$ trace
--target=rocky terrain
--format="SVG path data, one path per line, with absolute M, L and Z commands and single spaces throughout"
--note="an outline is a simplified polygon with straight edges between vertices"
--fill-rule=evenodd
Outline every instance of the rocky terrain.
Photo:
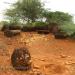
M 10 38 L 5 37 L 1 31 L 0 33 L 0 75 L 75 75 L 75 40 L 64 39 L 60 40 L 59 39 L 55 39 L 53 35 L 51 34 L 46 35 L 42 34 L 43 35 L 39 34 L 38 34 L 34 32 L 29 33 L 27 32 L 22 32 L 21 35 L 20 35 Z M 14 48 L 18 48 L 19 47 L 26 47 L 28 48 L 31 55 L 31 58 L 32 66 L 31 70 L 27 71 L 20 71 L 16 70 L 12 67 L 11 60 L 11 56 L 14 49 Z

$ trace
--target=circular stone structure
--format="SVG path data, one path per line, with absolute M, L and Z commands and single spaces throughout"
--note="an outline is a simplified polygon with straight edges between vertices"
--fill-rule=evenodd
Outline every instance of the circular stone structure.
M 13 67 L 17 70 L 29 70 L 31 67 L 31 61 L 30 63 L 31 58 L 30 54 L 27 48 L 16 48 L 13 52 L 11 58 L 11 62 Z

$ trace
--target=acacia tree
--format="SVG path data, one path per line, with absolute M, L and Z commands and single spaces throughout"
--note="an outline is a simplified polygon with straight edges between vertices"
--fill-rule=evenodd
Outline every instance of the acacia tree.
M 69 23 L 73 23 L 72 17 L 73 19 L 73 17 L 67 13 L 57 11 L 55 12 L 46 11 L 48 12 L 44 12 L 43 15 L 46 19 L 46 22 L 51 23 L 57 23 L 59 25 L 63 25 Z
M 41 4 L 40 0 L 18 0 L 17 2 L 13 4 L 13 9 L 8 9 L 6 12 L 6 16 L 7 14 L 8 18 L 14 19 L 15 17 L 16 20 L 20 19 L 28 22 L 28 23 L 31 22 L 35 22 L 37 18 L 38 19 L 39 18 L 43 10 L 42 3 Z M 12 16 L 13 18 L 11 18 Z
M 16 10 L 14 9 L 7 9 L 6 14 L 5 12 L 6 18 L 7 19 L 8 19 L 11 25 L 12 24 L 19 24 L 20 19 L 18 15 L 17 14 Z

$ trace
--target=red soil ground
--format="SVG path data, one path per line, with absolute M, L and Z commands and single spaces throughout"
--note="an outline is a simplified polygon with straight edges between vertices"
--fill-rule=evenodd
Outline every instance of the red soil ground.
M 17 36 L 12 38 L 8 38 L 4 36 L 2 32 L 0 32 L 0 75 L 75 75 L 75 41 L 73 40 L 66 39 L 64 40 L 59 40 L 55 39 L 53 35 L 51 34 L 45 35 L 41 35 L 34 32 L 30 33 L 24 32 L 22 32 L 20 36 Z M 26 46 L 29 50 L 32 58 L 31 63 L 32 61 L 32 69 L 28 71 L 18 71 L 13 68 L 11 64 L 11 55 L 14 49 L 15 48 L 20 47 L 24 47 Z

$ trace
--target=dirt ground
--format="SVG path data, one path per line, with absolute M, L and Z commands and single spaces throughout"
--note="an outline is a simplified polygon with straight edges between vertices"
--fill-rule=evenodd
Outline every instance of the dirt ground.
M 34 32 L 29 33 L 27 32 L 22 32 L 20 36 L 17 36 L 12 38 L 8 38 L 4 36 L 2 32 L 0 32 L 0 75 L 75 75 L 75 41 L 73 40 L 66 39 L 60 40 L 55 39 L 53 35 L 51 34 L 45 35 L 41 35 Z M 11 55 L 14 49 L 14 48 L 18 48 L 19 47 L 27 47 L 29 50 L 32 58 L 31 63 L 32 61 L 32 69 L 28 71 L 18 71 L 13 68 L 11 62 Z

